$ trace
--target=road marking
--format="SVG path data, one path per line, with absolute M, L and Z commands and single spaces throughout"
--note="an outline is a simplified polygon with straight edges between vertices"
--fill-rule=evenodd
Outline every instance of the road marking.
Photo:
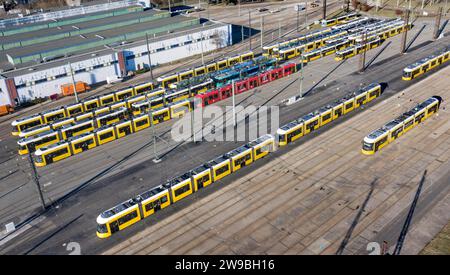
M 44 184 L 43 187 L 46 187 L 52 184 L 51 180 L 50 182 Z

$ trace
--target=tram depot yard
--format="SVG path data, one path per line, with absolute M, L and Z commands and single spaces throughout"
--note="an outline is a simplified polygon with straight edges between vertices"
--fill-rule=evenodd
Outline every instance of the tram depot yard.
M 68 239 L 79 244 L 83 254 L 369 254 L 368 243 L 385 244 L 384 252 L 393 253 L 400 234 L 406 234 L 401 254 L 418 254 L 447 225 L 450 218 L 450 116 L 449 112 L 450 92 L 450 27 L 443 23 L 438 40 L 434 38 L 434 18 L 420 17 L 407 22 L 402 18 L 371 17 L 363 13 L 341 11 L 339 2 L 329 2 L 327 21 L 322 21 L 322 7 L 310 7 L 300 12 L 298 26 L 295 2 L 285 1 L 280 4 L 260 3 L 223 7 L 211 5 L 208 10 L 169 17 L 165 11 L 144 11 L 139 8 L 117 16 L 117 21 L 98 18 L 108 24 L 125 21 L 134 12 L 156 29 L 165 26 L 174 30 L 169 37 L 152 37 L 149 45 L 156 45 L 165 39 L 200 35 L 190 42 L 179 42 L 177 47 L 189 49 L 189 54 L 178 55 L 174 63 L 161 57 L 151 73 L 146 72 L 126 81 L 101 87 L 79 94 L 80 104 L 71 96 L 26 108 L 1 117 L 0 146 L 0 223 L 5 230 L 0 235 L 0 254 L 69 254 L 63 245 Z M 176 141 L 171 138 L 171 129 L 197 109 L 215 106 L 222 108 L 233 106 L 279 106 L 279 125 L 270 132 L 244 141 Z M 126 45 L 122 45 L 115 61 L 106 65 L 128 70 Z M 40 82 L 23 87 L 7 80 L 8 96 L 33 86 L 44 89 Z M 143 53 L 132 56 L 145 67 L 147 61 L 145 40 L 135 45 Z M 411 206 L 415 205 L 414 217 L 407 233 L 402 232 Z M 249 8 L 252 16 L 251 27 L 259 31 L 250 38 L 246 35 Z M 66 66 L 62 60 L 38 66 Z M 304 29 L 304 12 L 308 12 L 309 29 Z M 25 43 L 40 43 L 21 33 Z M 406 32 L 405 54 L 399 53 Z M 233 37 L 244 34 L 244 40 L 234 43 Z M 284 103 L 294 97 L 298 101 L 288 106 Z M 63 28 L 48 35 L 53 40 Z M 362 73 L 360 64 L 362 55 L 366 66 Z M 36 184 L 39 184 L 45 209 L 42 204 Z M 235 27 L 231 24 L 245 25 L 245 31 Z M 416 206 L 413 202 L 418 193 L 420 198 Z M 11 77 L 18 77 L 15 72 L 6 72 Z M 217 32 L 224 41 L 217 43 Z M 248 131 L 257 126 L 248 124 Z

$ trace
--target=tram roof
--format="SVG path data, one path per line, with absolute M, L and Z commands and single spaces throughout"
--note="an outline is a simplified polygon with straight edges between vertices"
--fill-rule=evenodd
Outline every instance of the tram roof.
M 160 185 L 142 193 L 136 197 L 137 199 L 141 200 L 145 200 L 162 192 L 168 190 L 165 188 L 161 185 Z
M 107 210 L 100 214 L 101 217 L 105 219 L 108 218 L 109 218 L 137 204 L 137 201 L 134 199 L 130 199 Z

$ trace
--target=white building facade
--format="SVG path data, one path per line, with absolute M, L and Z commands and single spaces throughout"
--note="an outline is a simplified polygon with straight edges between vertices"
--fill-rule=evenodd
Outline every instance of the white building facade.
M 69 66 L 69 60 L 56 60 L 0 74 L 0 105 L 8 104 L 13 106 L 28 101 L 61 93 L 61 85 L 72 83 L 71 70 Z M 200 26 L 190 30 L 149 39 L 149 44 L 152 66 L 156 66 L 188 57 L 211 51 L 231 45 L 232 41 L 232 25 L 218 23 L 212 25 Z M 75 74 L 75 81 L 82 81 L 90 85 L 105 82 L 108 77 L 124 77 L 128 72 L 148 68 L 148 53 L 145 41 L 140 41 L 135 43 L 115 48 L 111 50 L 102 50 L 73 58 L 71 57 L 70 65 Z

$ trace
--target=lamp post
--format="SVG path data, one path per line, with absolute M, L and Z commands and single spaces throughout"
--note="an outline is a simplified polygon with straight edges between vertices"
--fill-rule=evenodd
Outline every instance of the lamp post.
M 68 64 L 70 72 L 72 82 L 74 91 L 75 98 L 77 103 L 79 102 L 79 99 L 77 91 L 76 86 L 74 75 L 75 72 L 72 69 L 71 64 L 69 61 Z

